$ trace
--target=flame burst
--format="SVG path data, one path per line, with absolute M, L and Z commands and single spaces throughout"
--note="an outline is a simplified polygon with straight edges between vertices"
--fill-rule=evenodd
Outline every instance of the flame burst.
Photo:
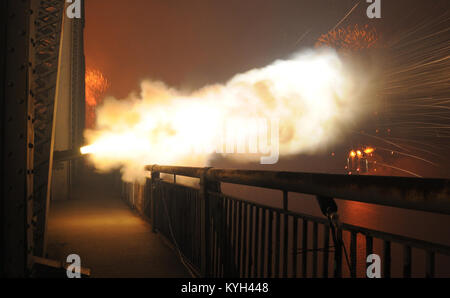
M 350 74 L 335 51 L 322 49 L 294 55 L 291 59 L 277 61 L 265 67 L 236 75 L 226 83 L 207 86 L 190 93 L 185 93 L 167 86 L 161 82 L 142 81 L 140 95 L 132 94 L 125 101 L 107 97 L 104 103 L 97 111 L 97 129 L 87 130 L 85 135 L 89 145 L 81 149 L 83 153 L 91 153 L 89 158 L 100 171 L 121 167 L 125 181 L 142 181 L 145 176 L 144 165 L 157 164 L 194 166 L 205 166 L 212 155 L 192 151 L 193 147 L 208 147 L 215 140 L 223 122 L 231 118 L 247 119 L 252 118 L 279 119 L 279 154 L 286 155 L 316 151 L 337 140 L 346 126 L 357 118 L 360 105 L 356 104 L 362 94 L 362 84 L 354 80 L 362 77 Z M 245 155 L 238 155 L 246 160 Z
M 87 68 L 85 75 L 85 87 L 86 109 L 86 122 L 85 124 L 87 128 L 92 128 L 95 126 L 95 122 L 96 118 L 95 109 L 102 101 L 102 97 L 104 93 L 108 87 L 108 81 L 100 71 L 92 68 Z
M 317 41 L 315 45 L 317 47 L 324 47 L 322 46 L 330 47 L 335 49 L 344 50 L 357 51 L 372 48 L 379 44 L 380 37 L 378 33 L 375 28 L 368 25 L 367 24 L 361 27 L 357 24 L 354 25 L 344 28 L 340 28 L 332 30 L 327 33 L 320 36 Z

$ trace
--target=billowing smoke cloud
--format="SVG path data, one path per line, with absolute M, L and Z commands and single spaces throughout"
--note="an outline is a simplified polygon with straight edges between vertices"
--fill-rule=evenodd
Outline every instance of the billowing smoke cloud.
M 235 76 L 226 83 L 206 86 L 196 91 L 187 93 L 168 87 L 162 82 L 146 80 L 142 82 L 140 95 L 132 94 L 125 100 L 106 98 L 103 105 L 98 108 L 96 129 L 86 131 L 85 135 L 89 145 L 82 150 L 91 153 L 90 159 L 99 170 L 108 170 L 121 166 L 124 180 L 142 180 L 144 176 L 144 166 L 150 164 L 196 166 L 206 166 L 212 154 L 207 149 L 202 152 L 192 148 L 212 148 L 216 145 L 218 137 L 223 131 L 223 123 L 235 119 L 268 119 L 268 126 L 275 118 L 279 123 L 279 152 L 280 156 L 314 152 L 335 141 L 345 132 L 346 126 L 356 120 L 359 114 L 358 103 L 363 87 L 333 50 L 324 49 L 299 53 L 286 60 L 279 60 L 265 67 L 249 71 Z M 232 158 L 249 160 L 255 154 L 231 154 Z M 239 131 L 249 130 L 249 127 L 234 127 Z

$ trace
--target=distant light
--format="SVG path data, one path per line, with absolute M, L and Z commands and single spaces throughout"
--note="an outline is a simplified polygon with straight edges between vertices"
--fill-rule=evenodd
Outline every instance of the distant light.
M 374 149 L 369 147 L 370 148 L 366 148 L 364 151 L 364 153 L 369 154 L 374 152 Z

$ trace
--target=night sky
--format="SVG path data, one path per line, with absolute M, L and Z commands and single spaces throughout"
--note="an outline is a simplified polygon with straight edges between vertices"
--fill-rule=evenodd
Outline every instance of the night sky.
M 161 80 L 172 86 L 184 88 L 197 88 L 209 83 L 223 82 L 240 72 L 266 65 L 276 59 L 285 57 L 303 47 L 312 46 L 319 35 L 326 32 L 336 24 L 353 5 L 354 1 L 261 1 L 255 0 L 243 1 L 239 0 L 225 1 L 186 1 L 110 0 L 86 0 L 86 53 L 87 65 L 101 69 L 111 82 L 110 93 L 118 97 L 124 97 L 132 90 L 137 90 L 141 79 L 146 78 Z M 308 31 L 304 38 L 298 41 Z
M 264 66 L 276 59 L 285 57 L 304 47 L 311 47 L 319 36 L 335 26 L 357 2 L 361 3 L 342 24 L 365 23 L 383 27 L 386 34 L 400 30 L 403 19 L 415 13 L 424 14 L 431 6 L 428 1 L 414 0 L 382 1 L 382 19 L 368 19 L 365 14 L 368 5 L 366 1 L 344 0 L 229 0 L 225 1 L 193 0 L 188 1 L 170 0 L 86 0 L 86 11 L 85 48 L 87 65 L 101 69 L 111 82 L 110 93 L 118 97 L 124 97 L 132 90 L 137 90 L 141 79 L 148 78 L 161 80 L 172 86 L 187 88 L 197 88 L 209 83 L 224 82 L 235 74 L 252 68 Z M 442 9 L 449 1 L 432 1 Z M 414 18 L 409 17 L 408 22 L 413 22 Z

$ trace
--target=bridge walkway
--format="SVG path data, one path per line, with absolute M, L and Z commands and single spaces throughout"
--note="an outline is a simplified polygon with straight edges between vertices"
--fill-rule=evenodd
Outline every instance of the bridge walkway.
M 120 197 L 120 185 L 103 175 L 88 173 L 82 180 L 79 187 L 74 190 L 69 200 L 51 202 L 48 224 L 48 234 L 47 257 L 56 260 L 64 260 L 70 254 L 78 254 L 81 259 L 81 265 L 91 269 L 91 277 L 165 277 L 191 277 L 181 263 L 172 249 L 156 234 L 151 232 L 151 225 L 130 209 Z

